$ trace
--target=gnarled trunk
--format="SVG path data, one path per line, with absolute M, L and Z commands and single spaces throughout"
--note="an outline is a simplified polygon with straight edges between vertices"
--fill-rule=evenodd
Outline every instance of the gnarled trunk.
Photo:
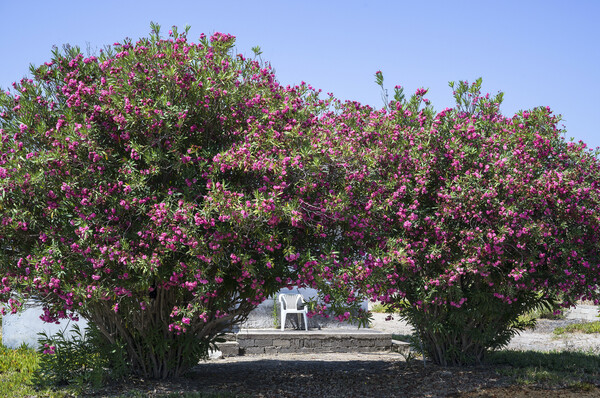
M 116 312 L 110 302 L 97 302 L 92 308 L 85 312 L 84 316 L 98 328 L 107 341 L 113 344 L 119 343 L 124 346 L 129 366 L 132 373 L 146 378 L 161 379 L 180 376 L 208 355 L 209 348 L 219 334 L 233 325 L 243 322 L 254 307 L 248 303 L 232 299 L 231 308 L 226 317 L 209 316 L 208 321 L 194 320 L 186 332 L 173 332 L 168 329 L 173 320 L 170 315 L 173 308 L 179 304 L 174 290 L 157 289 L 157 294 L 143 311 L 137 303 L 121 302 Z

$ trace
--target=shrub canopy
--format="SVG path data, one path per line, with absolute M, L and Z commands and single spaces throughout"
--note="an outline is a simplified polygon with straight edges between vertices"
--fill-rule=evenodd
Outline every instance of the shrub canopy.
M 42 318 L 47 322 L 80 314 L 98 326 L 108 340 L 126 344 L 133 369 L 144 376 L 163 377 L 179 373 L 207 352 L 208 346 L 221 331 L 243 321 L 254 307 L 284 287 L 310 283 L 311 260 L 332 249 L 334 240 L 313 199 L 316 192 L 328 189 L 327 177 L 321 178 L 319 156 L 310 138 L 303 134 L 329 104 L 307 85 L 282 87 L 269 66 L 233 53 L 234 37 L 218 33 L 195 44 L 174 30 L 168 39 L 161 39 L 156 25 L 151 38 L 122 42 L 96 56 L 84 57 L 76 47 L 54 52 L 53 60 L 32 70 L 32 77 L 14 85 L 14 90 L 0 95 L 0 227 L 3 300 L 15 311 L 25 298 L 39 298 L 45 306 Z M 302 281 L 298 271 L 304 267 Z
M 566 142 L 557 126 L 560 119 L 546 107 L 521 112 L 509 118 L 499 112 L 502 94 L 493 97 L 480 95 L 481 79 L 470 85 L 462 81 L 455 87 L 456 108 L 435 113 L 424 98 L 426 90 L 420 89 L 406 102 L 399 91 L 387 109 L 377 110 L 349 104 L 323 124 L 330 126 L 325 135 L 341 138 L 330 142 L 342 155 L 337 162 L 345 167 L 344 213 L 352 221 L 344 233 L 355 236 L 355 244 L 369 247 L 368 254 L 347 268 L 337 270 L 344 282 L 337 285 L 338 300 L 345 289 L 352 298 L 358 291 L 374 300 L 389 304 L 414 326 L 424 342 L 427 354 L 439 364 L 479 363 L 487 350 L 502 347 L 518 331 L 529 325 L 518 317 L 540 306 L 555 309 L 575 305 L 578 299 L 598 300 L 600 276 L 600 165 L 597 152 L 587 150 L 585 144 Z
M 195 44 L 175 30 L 164 40 L 154 25 L 150 38 L 119 43 L 96 56 L 84 57 L 76 47 L 54 52 L 53 60 L 32 70 L 32 76 L 0 96 L 0 256 L 2 271 L 0 298 L 14 312 L 27 297 L 44 302 L 43 320 L 54 321 L 82 314 L 98 328 L 106 340 L 126 348 L 131 369 L 144 376 L 169 377 L 194 365 L 221 332 L 244 320 L 254 307 L 284 287 L 303 286 L 319 287 L 322 298 L 314 312 L 366 320 L 358 309 L 364 296 L 390 305 L 415 326 L 428 354 L 439 364 L 479 362 L 487 350 L 502 346 L 525 325 L 518 316 L 539 306 L 571 305 L 581 298 L 598 300 L 600 168 L 597 155 L 583 145 L 565 142 L 557 125 L 559 119 L 547 108 L 538 108 L 507 118 L 498 111 L 502 95 L 480 97 L 480 82 L 455 86 L 456 108 L 435 113 L 421 88 L 408 100 L 397 86 L 394 99 L 379 110 L 353 102 L 323 99 L 309 86 L 282 87 L 269 66 L 233 53 L 234 37 L 218 33 Z

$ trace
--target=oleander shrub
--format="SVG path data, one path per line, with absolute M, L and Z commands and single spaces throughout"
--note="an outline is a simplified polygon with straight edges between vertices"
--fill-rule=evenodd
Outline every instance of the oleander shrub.
M 331 194 L 328 203 L 337 203 L 348 224 L 339 231 L 365 250 L 365 254 L 348 262 L 339 262 L 327 272 L 321 272 L 323 289 L 333 291 L 328 298 L 339 302 L 367 296 L 396 312 L 414 326 L 426 353 L 434 362 L 445 365 L 480 363 L 487 352 L 505 346 L 513 335 L 536 322 L 521 315 L 540 309 L 553 311 L 573 305 L 581 298 L 598 301 L 600 274 L 600 164 L 597 151 L 589 151 L 583 143 L 566 142 L 558 125 L 560 120 L 547 106 L 520 112 L 509 118 L 499 112 L 502 94 L 481 96 L 479 79 L 476 83 L 452 83 L 457 106 L 436 112 L 425 98 L 426 90 L 420 88 L 409 100 L 405 100 L 401 88 L 397 87 L 395 99 L 379 111 L 351 102 L 321 121 L 320 133 L 336 155 L 332 163 L 342 171 L 345 189 Z M 378 84 L 384 81 L 378 72 Z
M 14 313 L 28 297 L 44 302 L 43 320 L 53 322 L 82 315 L 98 328 L 107 344 L 123 344 L 131 371 L 144 377 L 163 378 L 180 375 L 206 355 L 220 334 L 245 320 L 251 310 L 284 287 L 314 285 L 310 270 L 343 242 L 335 238 L 335 215 L 323 214 L 315 198 L 337 180 L 319 161 L 323 156 L 311 137 L 304 134 L 330 106 L 307 84 L 286 88 L 278 83 L 270 65 L 233 53 L 234 37 L 226 34 L 202 35 L 198 43 L 189 42 L 186 34 L 173 29 L 166 40 L 160 36 L 159 27 L 153 24 L 151 37 L 117 43 L 95 56 L 84 57 L 75 46 L 53 51 L 52 61 L 31 69 L 31 75 L 0 95 L 0 297 Z

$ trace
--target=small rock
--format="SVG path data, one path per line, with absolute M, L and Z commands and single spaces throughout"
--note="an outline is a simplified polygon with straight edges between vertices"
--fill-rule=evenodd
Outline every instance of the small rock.
M 222 352 L 218 350 L 212 351 L 214 350 L 209 350 L 209 359 L 213 360 L 216 359 L 222 359 L 223 357 Z

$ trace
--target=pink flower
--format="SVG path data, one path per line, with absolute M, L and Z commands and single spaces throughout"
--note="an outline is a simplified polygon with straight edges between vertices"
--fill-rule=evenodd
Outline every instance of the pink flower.
M 44 348 L 45 348 L 42 353 L 51 355 L 55 354 L 55 349 L 57 348 L 53 345 L 50 345 L 46 343 L 45 345 L 44 343 Z

